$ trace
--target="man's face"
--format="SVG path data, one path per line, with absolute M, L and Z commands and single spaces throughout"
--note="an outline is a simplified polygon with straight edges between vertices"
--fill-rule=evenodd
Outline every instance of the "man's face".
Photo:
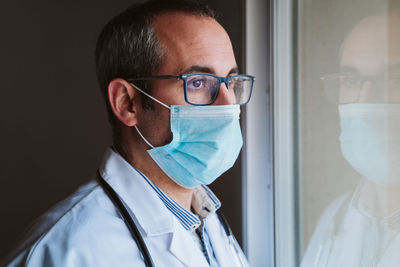
M 165 55 L 163 64 L 160 68 L 154 75 L 179 75 L 184 73 L 199 72 L 211 73 L 222 77 L 237 74 L 238 70 L 230 40 L 227 34 L 220 24 L 211 18 L 196 16 L 177 12 L 164 14 L 156 18 L 154 23 L 156 33 L 160 42 L 164 49 Z M 169 110 L 162 106 L 154 102 L 154 110 L 146 110 L 142 109 L 139 115 L 138 125 L 144 135 L 155 146 L 165 145 L 171 141 L 172 135 L 170 131 Z M 155 80 L 152 85 L 152 96 L 168 105 L 188 105 L 184 99 L 183 81 L 173 79 Z M 222 105 L 233 104 L 235 98 L 232 91 L 227 91 L 225 85 L 222 83 L 219 93 L 214 105 Z
M 341 59 L 342 73 L 355 73 L 346 80 L 342 81 L 341 102 L 345 102 L 352 95 L 351 90 L 345 90 L 345 87 L 349 88 L 361 86 L 358 97 L 358 103 L 400 103 L 400 14 L 397 12 L 366 18 L 357 25 L 343 44 L 343 50 Z

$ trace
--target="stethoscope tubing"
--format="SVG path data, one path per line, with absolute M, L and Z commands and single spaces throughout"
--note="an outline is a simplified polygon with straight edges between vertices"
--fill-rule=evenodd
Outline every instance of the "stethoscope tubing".
M 117 209 L 124 221 L 126 225 L 137 245 L 143 257 L 144 262 L 146 267 L 155 267 L 151 256 L 142 236 L 133 220 L 128 211 L 128 209 L 118 195 L 114 190 L 104 179 L 101 175 L 99 171 L 97 171 L 97 178 L 100 185 L 113 203 Z M 233 239 L 232 231 L 225 217 L 221 211 L 217 209 L 216 213 L 223 227 L 228 238 Z M 240 259 L 239 258 L 240 265 L 244 266 Z
M 98 180 L 100 185 L 113 203 L 117 208 L 132 236 L 136 243 L 143 257 L 146 267 L 154 267 L 154 262 L 153 264 L 152 258 L 144 241 L 140 233 L 128 211 L 125 205 L 114 190 L 112 188 L 102 177 L 99 172 L 97 172 Z

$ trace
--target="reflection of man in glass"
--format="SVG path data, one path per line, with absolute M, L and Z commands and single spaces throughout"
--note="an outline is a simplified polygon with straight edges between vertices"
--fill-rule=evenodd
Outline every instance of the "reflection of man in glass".
M 343 156 L 363 178 L 353 193 L 342 196 L 332 203 L 322 216 L 307 249 L 302 262 L 302 267 L 345 266 L 376 266 L 383 267 L 400 266 L 400 25 L 400 12 L 397 11 L 365 18 L 355 26 L 343 44 L 341 60 L 341 73 L 323 77 L 328 94 L 338 101 L 341 129 L 340 140 Z

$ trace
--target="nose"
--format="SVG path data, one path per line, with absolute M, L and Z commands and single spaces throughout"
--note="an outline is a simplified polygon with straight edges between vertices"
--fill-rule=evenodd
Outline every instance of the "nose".
M 365 81 L 361 88 L 359 98 L 359 103 L 373 103 L 382 101 L 382 100 L 379 95 L 381 94 L 384 89 L 382 88 L 377 88 L 375 84 L 371 81 Z
M 235 104 L 235 98 L 234 94 L 233 89 L 229 89 L 227 88 L 225 83 L 221 83 L 217 97 L 214 103 L 214 105 L 230 105 Z

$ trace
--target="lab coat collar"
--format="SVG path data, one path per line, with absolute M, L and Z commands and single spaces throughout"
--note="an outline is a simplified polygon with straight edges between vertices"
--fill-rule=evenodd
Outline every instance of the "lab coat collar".
M 175 217 L 166 207 L 154 190 L 134 167 L 127 162 L 121 155 L 111 149 L 107 149 L 102 163 L 99 169 L 99 173 L 116 192 L 125 203 L 131 211 L 131 216 L 138 225 L 139 230 L 144 237 L 146 242 L 153 243 L 149 239 L 165 234 L 171 235 L 170 242 L 167 246 L 170 253 L 182 262 L 186 266 L 204 266 L 208 264 L 202 252 L 197 248 L 189 232 L 184 229 Z
M 201 250 L 196 247 L 198 246 L 194 243 L 193 238 L 187 231 L 182 228 L 182 231 L 175 231 L 172 237 L 172 239 L 168 250 L 186 266 L 207 266 L 208 264 Z
M 382 216 L 377 216 L 374 212 L 370 207 L 371 206 L 364 203 L 361 195 L 366 188 L 367 178 L 364 177 L 360 182 L 354 191 L 353 195 L 350 201 L 350 208 L 352 208 L 356 211 L 363 216 L 376 223 L 380 224 L 384 227 L 394 230 L 400 230 L 400 209 L 394 210 L 391 214 Z M 365 195 L 364 200 L 365 202 Z
M 127 205 L 136 219 L 140 227 L 146 236 L 160 235 L 174 231 L 174 225 L 173 216 L 163 203 L 159 198 L 156 193 L 151 187 L 143 178 L 140 173 L 119 154 L 108 147 L 99 169 L 99 173 L 105 180 L 116 192 L 119 196 Z

